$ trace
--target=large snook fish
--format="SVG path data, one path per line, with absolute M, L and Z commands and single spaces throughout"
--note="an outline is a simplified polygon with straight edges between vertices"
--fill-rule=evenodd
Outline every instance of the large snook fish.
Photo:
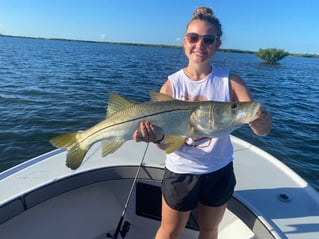
M 66 164 L 70 169 L 75 169 L 79 167 L 91 145 L 98 141 L 102 141 L 102 157 L 114 152 L 126 141 L 132 139 L 133 132 L 138 129 L 140 122 L 144 120 L 149 121 L 156 126 L 158 131 L 166 135 L 165 141 L 169 146 L 165 153 L 170 153 L 176 150 L 184 143 L 185 137 L 224 137 L 242 125 L 258 118 L 258 111 L 260 104 L 256 102 L 221 102 L 209 101 L 191 102 L 176 100 L 169 96 L 160 93 L 150 92 L 152 101 L 140 104 L 134 103 L 114 93 L 109 93 L 109 101 L 106 119 L 86 130 L 62 135 L 49 140 L 53 145 L 60 148 L 64 148 L 68 150 Z

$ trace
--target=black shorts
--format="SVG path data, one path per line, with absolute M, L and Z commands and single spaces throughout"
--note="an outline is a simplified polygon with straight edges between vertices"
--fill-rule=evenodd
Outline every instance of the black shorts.
M 223 168 L 217 171 L 211 173 L 199 175 L 193 174 L 177 174 L 165 169 L 164 177 L 162 183 L 162 193 L 167 204 L 172 208 L 179 211 L 189 211 L 194 209 L 199 202 L 207 206 L 214 207 L 220 206 L 228 202 L 232 195 L 233 194 L 236 181 L 233 169 L 233 165 L 232 162 Z

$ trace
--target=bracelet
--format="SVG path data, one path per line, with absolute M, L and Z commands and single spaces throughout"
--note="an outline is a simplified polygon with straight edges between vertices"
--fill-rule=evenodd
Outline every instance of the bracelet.
M 155 144 L 163 144 L 165 140 L 165 135 L 163 134 L 162 138 L 158 140 L 152 142 Z

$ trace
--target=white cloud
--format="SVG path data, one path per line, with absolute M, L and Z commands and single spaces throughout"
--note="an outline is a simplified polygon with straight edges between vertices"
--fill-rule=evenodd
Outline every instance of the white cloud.
M 101 33 L 100 36 L 100 41 L 105 41 L 107 37 L 108 36 L 104 33 Z
M 179 37 L 178 38 L 177 36 L 176 41 L 177 46 L 183 46 L 183 39 Z

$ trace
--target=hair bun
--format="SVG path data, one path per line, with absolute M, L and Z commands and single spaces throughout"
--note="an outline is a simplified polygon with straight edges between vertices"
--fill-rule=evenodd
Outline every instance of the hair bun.
M 216 32 L 218 37 L 222 36 L 222 30 L 221 25 L 218 18 L 215 16 L 214 15 L 212 8 L 206 7 L 197 7 L 194 12 L 192 18 L 187 25 L 186 32 L 191 22 L 197 20 L 203 21 L 208 23 L 214 26 L 217 32 Z
M 193 12 L 193 17 L 198 17 L 200 15 L 207 15 L 212 16 L 214 15 L 212 9 L 207 7 L 197 7 L 194 13 Z

